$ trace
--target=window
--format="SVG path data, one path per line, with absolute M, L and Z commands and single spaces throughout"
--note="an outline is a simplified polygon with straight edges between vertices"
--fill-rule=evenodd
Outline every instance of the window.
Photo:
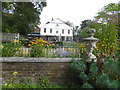
M 58 31 L 55 32 L 58 33 Z
M 62 34 L 64 34 L 64 29 L 62 29 Z
M 46 28 L 44 28 L 44 33 L 46 33 Z
M 52 33 L 52 29 L 50 29 L 50 33 Z
M 57 23 L 56 26 L 59 26 Z
M 68 34 L 70 34 L 70 30 L 68 30 Z

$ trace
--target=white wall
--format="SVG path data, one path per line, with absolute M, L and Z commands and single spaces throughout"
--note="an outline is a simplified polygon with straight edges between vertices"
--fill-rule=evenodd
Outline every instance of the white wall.
M 57 28 L 56 30 L 56 28 L 52 29 L 52 33 L 50 33 L 50 29 L 52 28 L 46 28 L 46 33 L 44 33 L 44 28 L 41 28 L 41 35 L 48 35 L 55 36 L 53 35 L 60 36 L 61 33 L 61 36 L 73 36 L 72 30 L 70 29 L 64 29 L 64 34 L 62 33 L 62 29 L 58 28 L 60 29 Z M 68 34 L 68 30 L 70 30 L 70 34 Z M 55 32 L 58 31 L 58 33 Z
M 47 35 L 56 36 L 54 35 L 59 36 L 61 36 L 59 35 L 64 36 L 73 36 L 72 28 L 60 21 L 56 19 L 56 20 L 51 21 L 51 22 L 40 27 L 41 29 L 41 35 Z M 46 33 L 44 33 L 44 28 L 46 28 Z M 62 29 L 64 29 L 64 34 L 62 33 Z M 52 33 L 50 33 L 50 29 L 52 29 Z M 68 30 L 70 30 L 70 34 L 68 34 Z M 58 26 L 55 25 L 59 24 L 58 25 Z M 55 32 L 58 31 L 58 33 Z

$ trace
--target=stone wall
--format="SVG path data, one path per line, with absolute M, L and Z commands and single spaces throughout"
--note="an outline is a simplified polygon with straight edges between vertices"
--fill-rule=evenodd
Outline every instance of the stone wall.
M 21 78 L 26 77 L 31 78 L 33 79 L 35 83 L 39 83 L 39 80 L 40 76 L 44 76 L 49 79 L 50 82 L 53 83 L 59 84 L 62 85 L 75 85 L 79 84 L 79 82 L 78 78 L 74 77 L 73 74 L 75 73 L 71 72 L 70 64 L 72 60 L 72 58 L 33 58 L 17 57 L 18 58 L 14 57 L 10 57 L 8 58 L 2 58 L 2 76 L 3 82 L 4 84 L 6 80 L 10 79 L 15 71 L 19 73 L 17 75 L 16 77 L 20 79 Z

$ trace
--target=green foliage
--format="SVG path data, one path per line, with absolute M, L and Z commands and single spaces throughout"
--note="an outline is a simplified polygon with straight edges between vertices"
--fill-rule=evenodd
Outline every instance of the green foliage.
M 98 38 L 100 42 L 99 43 L 98 41 L 99 45 L 97 43 L 97 47 L 99 51 L 100 54 L 101 52 L 106 54 L 110 55 L 110 53 L 116 51 L 116 44 L 118 37 L 118 35 L 120 31 L 118 16 L 119 12 L 118 13 L 119 9 L 117 8 L 118 6 L 119 5 L 115 3 L 111 3 L 109 4 L 104 7 L 103 8 L 100 12 L 99 11 L 97 16 L 95 16 L 95 20 L 93 21 L 86 22 L 84 29 L 83 27 L 79 35 L 80 38 L 84 38 L 88 37 L 87 33 L 85 32 L 89 29 L 92 28 L 96 30 L 95 37 L 97 37 Z M 83 25 L 80 26 L 82 27 L 84 26 L 84 22 Z M 104 45 L 101 44 L 105 43 L 104 44 Z
M 2 86 L 3 90 L 9 88 L 7 89 L 14 88 L 20 88 L 18 89 L 22 88 L 20 89 L 27 88 L 37 88 L 36 85 L 32 84 L 33 85 L 29 85 L 24 83 L 11 83 L 13 84 L 5 85 Z
M 81 29 L 82 30 L 87 27 L 89 26 L 89 22 L 91 22 L 91 20 L 84 20 L 83 22 L 82 20 Z
M 78 60 L 74 60 L 71 64 L 71 66 L 73 69 L 74 70 L 78 72 L 84 72 L 86 69 L 86 67 L 83 61 Z
M 20 45 L 18 44 L 15 45 L 14 43 L 1 43 L 3 44 L 2 53 L 2 57 L 11 57 L 15 56 L 17 51 L 19 51 Z
M 90 66 L 90 72 L 94 74 L 96 74 L 98 72 L 98 68 L 96 63 L 92 63 Z
M 104 73 L 107 73 L 111 78 L 115 80 L 119 80 L 120 82 L 120 72 L 118 71 L 119 69 L 120 61 L 119 63 L 119 58 L 113 59 L 113 58 L 109 56 L 109 57 L 106 58 L 104 64 L 103 65 L 103 69 Z
M 39 78 L 40 82 L 40 86 L 44 88 L 48 87 L 50 84 L 49 80 L 45 77 L 43 76 Z
M 58 46 L 63 46 L 63 42 L 62 41 L 57 41 L 56 44 L 60 45 Z
M 101 88 L 107 88 L 108 87 L 110 83 L 109 76 L 107 74 L 103 74 L 99 76 L 96 81 L 96 85 Z
M 100 53 L 101 52 L 108 54 L 108 55 L 112 52 L 116 51 L 116 46 L 117 48 L 116 44 L 117 38 L 117 30 L 113 28 L 115 28 L 115 26 L 111 24 L 108 25 L 104 25 L 104 27 L 103 25 L 104 29 L 99 31 L 96 35 L 97 38 L 98 36 L 99 42 L 97 43 L 97 47 Z
M 116 80 L 111 80 L 108 75 L 103 73 L 103 74 L 98 77 L 96 81 L 96 86 L 100 88 L 118 88 L 118 81 Z
M 89 79 L 87 75 L 86 76 L 85 72 L 80 72 L 79 78 L 80 78 L 85 82 L 87 82 L 88 78 Z
M 99 34 L 103 36 L 98 36 L 100 39 L 100 41 L 102 37 L 102 41 L 104 39 L 107 39 L 112 42 L 117 41 L 115 40 L 119 37 L 117 37 L 118 31 L 117 33 L 118 27 L 117 28 L 118 24 L 117 26 L 118 22 L 117 18 L 118 20 L 118 15 L 117 14 L 119 13 L 114 11 L 119 11 L 118 8 L 118 4 L 114 3 L 111 3 L 106 6 L 104 6 L 101 12 L 98 12 L 98 16 L 95 17 L 97 21 L 99 21 L 101 24 L 101 29 L 103 30 L 99 31 L 101 33 Z
M 93 88 L 92 85 L 91 85 L 88 83 L 84 83 L 82 86 L 82 88 Z
M 111 85 L 108 87 L 113 88 L 120 88 L 120 84 L 119 86 L 120 83 L 116 80 L 112 80 Z
M 22 40 L 28 39 L 24 36 L 22 35 L 21 35 L 20 35 L 19 39 Z
M 20 82 L 28 85 L 33 84 L 33 80 L 30 78 L 24 78 L 26 77 L 19 79 Z
M 80 31 L 79 37 L 82 38 L 87 38 L 88 36 L 88 34 L 86 33 L 89 28 L 90 30 L 90 27 L 85 27 L 84 29 Z
M 38 86 L 38 88 L 65 88 L 65 86 L 61 86 L 56 84 L 51 84 L 47 77 L 43 76 L 42 76 L 39 78 L 40 82 Z
M 45 56 L 45 52 L 43 51 L 45 47 L 41 46 L 36 44 L 36 45 L 31 46 L 30 55 L 30 57 L 44 57 Z
M 28 45 L 31 49 L 30 52 L 30 57 L 44 57 L 46 52 L 45 50 L 47 49 L 44 49 L 49 47 L 50 49 L 51 47 L 55 45 L 53 44 L 48 43 L 50 42 L 45 41 L 40 38 L 41 39 L 35 38 L 35 40 L 31 41 L 30 40 Z M 48 53 L 48 52 L 47 51 L 47 53 Z
M 28 33 L 32 32 L 35 27 L 38 27 L 36 26 L 40 23 L 39 19 L 40 20 L 39 16 L 41 12 L 43 7 L 46 6 L 46 2 L 36 3 L 37 4 L 30 2 L 2 2 L 2 20 L 3 18 L 2 23 L 2 31 L 6 33 L 18 33 L 18 32 L 22 35 L 26 35 Z
M 35 84 L 31 78 L 24 78 L 26 77 L 22 78 L 18 78 L 20 79 L 16 78 L 17 73 L 17 71 L 15 75 L 13 72 L 13 76 L 9 79 L 11 80 L 8 80 L 6 84 L 2 85 L 3 90 L 4 89 L 8 88 L 12 89 L 10 88 L 18 88 L 22 89 L 26 88 L 30 89 L 31 88 L 66 88 L 68 87 L 58 85 L 56 84 L 51 84 L 47 78 L 45 77 L 44 76 L 39 78 L 40 82 L 39 84 Z
M 87 87 L 85 88 L 89 87 L 88 88 L 90 87 L 93 88 L 91 87 L 96 88 L 118 88 L 120 84 L 120 73 L 118 67 L 120 64 L 119 60 L 120 57 L 117 53 L 116 55 L 113 59 L 111 56 L 109 56 L 105 58 L 104 59 L 105 62 L 104 63 L 102 62 L 103 63 L 95 62 L 88 62 L 88 63 L 87 65 L 85 59 L 84 61 L 85 57 L 83 60 L 83 61 L 76 60 L 76 61 L 74 60 L 71 64 L 72 69 L 75 71 L 80 80 L 82 80 L 82 84 L 83 83 L 81 87 L 83 88 Z M 85 67 L 84 69 L 82 68 Z M 100 70 L 101 68 L 101 72 Z
M 85 38 L 89 36 L 88 35 L 87 32 L 86 34 L 87 30 L 94 28 L 96 31 L 96 32 L 101 28 L 100 23 L 96 22 L 97 21 L 93 21 L 89 20 L 91 21 L 86 22 L 86 24 L 84 28 L 83 29 L 81 25 L 81 30 L 79 34 L 80 39 L 81 38 Z
M 114 3 L 111 3 L 106 6 L 104 8 L 105 11 L 108 12 L 112 11 L 112 12 L 120 10 L 118 8 L 118 4 Z

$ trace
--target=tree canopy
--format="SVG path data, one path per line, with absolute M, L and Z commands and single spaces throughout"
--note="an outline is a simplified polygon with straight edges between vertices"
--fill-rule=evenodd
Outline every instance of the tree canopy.
M 40 22 L 40 15 L 42 11 L 43 7 L 47 6 L 46 5 L 46 2 L 35 3 L 29 2 L 2 2 L 2 32 L 9 33 L 19 33 L 23 35 L 26 35 L 27 33 L 31 33 L 37 26 Z
M 91 20 L 84 20 L 81 25 L 81 35 L 85 35 L 85 31 L 86 29 L 93 28 L 97 30 L 97 34 L 98 32 L 100 36 L 100 33 L 102 33 L 106 34 L 105 37 L 107 34 L 107 33 L 104 32 L 108 31 L 108 36 L 110 33 L 110 32 L 114 32 L 115 33 L 115 37 L 117 37 L 118 34 L 120 38 L 120 28 L 119 24 L 120 26 L 120 21 L 118 19 L 119 13 L 120 15 L 118 5 L 120 4 L 112 3 L 111 3 L 107 5 L 103 7 L 101 11 L 99 13 L 98 11 L 97 17 L 96 15 L 93 21 Z M 82 34 L 83 32 L 84 34 Z
M 99 52 L 100 51 L 104 53 L 110 54 L 112 52 L 116 50 L 116 47 L 117 43 L 116 45 L 117 40 L 120 36 L 120 21 L 117 19 L 120 17 L 118 17 L 120 13 L 119 11 L 120 9 L 118 7 L 119 4 L 113 3 L 111 3 L 107 5 L 102 8 L 100 12 L 98 12 L 97 16 L 95 16 L 94 20 L 89 22 L 87 22 L 87 25 L 83 23 L 82 25 L 82 29 L 79 36 L 83 38 L 88 37 L 86 33 L 86 29 L 87 30 L 91 28 L 95 29 L 96 30 L 95 37 L 96 37 L 100 40 L 99 41 L 97 45 L 97 48 L 99 48 Z M 83 27 L 84 25 L 84 29 Z

